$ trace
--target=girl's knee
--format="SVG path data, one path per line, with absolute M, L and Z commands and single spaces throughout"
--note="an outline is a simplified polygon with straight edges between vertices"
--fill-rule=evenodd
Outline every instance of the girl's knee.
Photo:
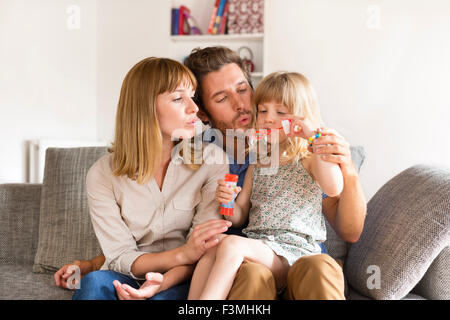
M 233 260 L 239 261 L 243 260 L 243 255 L 242 257 L 241 251 L 239 247 L 241 244 L 240 239 L 241 237 L 234 235 L 230 235 L 222 239 L 222 240 L 219 244 L 216 253 L 216 259 L 221 258 L 225 258 L 230 261 Z
M 235 252 L 237 247 L 239 244 L 239 238 L 241 237 L 234 235 L 230 235 L 228 236 L 223 238 L 219 244 L 217 250 L 218 252 L 222 253 Z

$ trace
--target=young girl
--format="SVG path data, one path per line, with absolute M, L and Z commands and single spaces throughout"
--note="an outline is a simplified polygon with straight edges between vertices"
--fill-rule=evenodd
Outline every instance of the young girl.
M 333 197 L 339 195 L 343 187 L 343 178 L 338 164 L 323 161 L 318 155 L 308 152 L 308 145 L 316 137 L 321 120 L 314 93 L 309 81 L 302 74 L 278 72 L 271 74 L 262 80 L 254 95 L 254 105 L 256 117 L 256 128 L 262 130 L 267 129 L 269 144 L 278 144 L 278 154 L 271 154 L 269 159 L 259 156 L 257 164 L 249 166 L 242 189 L 237 188 L 236 193 L 241 192 L 235 203 L 234 216 L 225 216 L 238 228 L 249 218 L 248 227 L 243 231 L 248 237 L 218 235 L 221 239 L 219 246 L 209 249 L 197 264 L 191 283 L 188 299 L 226 299 L 237 271 L 244 260 L 263 264 L 271 270 L 275 278 L 277 290 L 281 290 L 285 287 L 287 274 L 290 266 L 300 257 L 322 253 L 319 244 L 326 239 L 326 228 L 321 206 L 323 193 Z M 233 196 L 233 191 L 227 187 L 224 181 L 220 180 L 214 197 L 220 204 L 229 202 Z M 282 129 L 282 121 L 289 119 L 291 123 L 288 135 Z

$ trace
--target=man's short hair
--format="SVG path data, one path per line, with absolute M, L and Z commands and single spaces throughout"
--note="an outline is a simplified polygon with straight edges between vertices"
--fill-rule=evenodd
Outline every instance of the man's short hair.
M 185 59 L 184 64 L 192 71 L 196 78 L 198 83 L 197 89 L 195 93 L 195 101 L 200 109 L 210 117 L 210 113 L 206 110 L 202 96 L 202 81 L 205 76 L 211 72 L 217 71 L 227 64 L 234 63 L 240 67 L 244 74 L 248 82 L 253 89 L 251 81 L 250 70 L 237 53 L 227 47 L 219 46 L 212 46 L 214 47 L 198 48 L 193 49 L 189 56 Z

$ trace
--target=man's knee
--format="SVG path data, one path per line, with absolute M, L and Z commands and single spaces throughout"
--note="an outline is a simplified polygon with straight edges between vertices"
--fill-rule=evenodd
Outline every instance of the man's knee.
M 307 299 L 311 298 L 316 299 L 344 299 L 344 278 L 342 268 L 332 257 L 326 254 L 320 254 L 302 257 L 293 264 L 288 273 L 288 293 L 291 299 Z
M 238 271 L 236 276 L 228 298 L 230 300 L 244 300 L 248 299 L 255 300 L 272 300 L 277 298 L 276 293 L 275 280 L 271 271 L 263 265 L 256 263 L 244 261 Z

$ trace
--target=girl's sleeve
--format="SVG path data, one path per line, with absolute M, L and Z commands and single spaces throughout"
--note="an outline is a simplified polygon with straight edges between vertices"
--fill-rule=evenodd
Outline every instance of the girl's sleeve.
M 86 179 L 87 193 L 90 215 L 94 230 L 105 257 L 105 264 L 102 266 L 109 269 L 135 278 L 131 272 L 131 267 L 134 261 L 140 256 L 147 252 L 138 251 L 136 242 L 130 230 L 121 217 L 121 211 L 119 206 L 116 201 L 112 184 L 112 172 L 108 172 L 102 167 L 101 163 L 96 163 L 89 171 Z

